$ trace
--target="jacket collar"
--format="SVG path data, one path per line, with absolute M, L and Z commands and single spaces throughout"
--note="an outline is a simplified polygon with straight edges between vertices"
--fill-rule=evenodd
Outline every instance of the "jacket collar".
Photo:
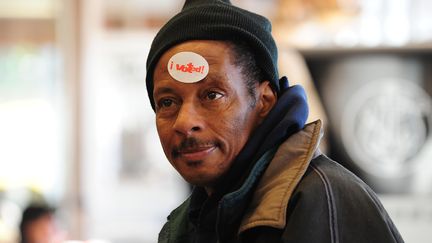
M 288 202 L 294 190 L 300 181 L 306 170 L 311 160 L 319 154 L 318 145 L 323 133 L 322 122 L 318 120 L 305 126 L 304 129 L 290 136 L 285 142 L 281 144 L 273 158 L 269 164 L 256 188 L 251 201 L 245 213 L 239 228 L 239 233 L 251 228 L 259 226 L 267 226 L 275 228 L 284 229 L 286 222 L 286 213 Z

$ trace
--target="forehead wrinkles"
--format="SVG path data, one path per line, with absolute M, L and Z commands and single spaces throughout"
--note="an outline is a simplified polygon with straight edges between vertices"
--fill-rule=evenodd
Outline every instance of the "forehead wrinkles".
M 212 45 L 202 45 L 200 44 L 190 47 L 179 46 L 179 48 L 175 48 L 164 53 L 157 64 L 154 71 L 153 80 L 155 86 L 155 80 L 164 80 L 166 79 L 171 80 L 172 78 L 169 73 L 167 64 L 172 56 L 180 52 L 188 51 L 197 53 L 198 54 L 205 58 L 209 65 L 209 72 L 207 77 L 199 83 L 206 81 L 204 80 L 210 79 L 214 81 L 217 80 L 229 79 L 229 78 L 226 72 L 229 70 L 228 66 L 233 64 L 234 58 L 232 46 L 229 42 L 226 42 L 221 45 L 215 45 L 215 49 L 211 49 Z
M 228 79 L 227 73 L 228 69 L 228 67 L 224 64 L 226 64 L 225 60 L 221 64 L 221 62 L 215 59 L 210 59 L 209 61 L 208 59 L 209 68 L 209 72 L 207 76 L 201 81 L 196 83 L 202 83 L 209 79 L 212 80 L 219 80 Z M 162 82 L 165 83 L 164 81 L 172 80 L 178 82 L 179 82 L 172 78 L 168 71 L 166 65 L 162 65 L 164 66 L 159 66 L 155 70 L 154 77 L 154 81 L 158 80 L 158 83 Z M 154 86 L 155 84 L 157 82 L 154 82 Z
M 226 73 L 220 72 L 210 72 L 207 77 L 203 80 L 199 82 L 196 83 L 186 84 L 176 81 L 172 78 L 168 79 L 162 79 L 158 81 L 154 88 L 154 95 L 164 93 L 173 93 L 177 90 L 179 86 L 178 85 L 182 86 L 187 85 L 185 86 L 197 87 L 220 86 L 226 86 L 225 82 L 222 82 L 225 80 L 226 82 L 230 82 L 230 81 L 227 76 Z
M 204 83 L 211 85 L 212 84 L 218 83 L 223 80 L 227 80 L 225 81 L 229 82 L 229 80 L 226 74 L 227 73 L 217 72 L 212 72 L 214 73 L 209 73 L 208 77 L 204 80 L 203 79 Z

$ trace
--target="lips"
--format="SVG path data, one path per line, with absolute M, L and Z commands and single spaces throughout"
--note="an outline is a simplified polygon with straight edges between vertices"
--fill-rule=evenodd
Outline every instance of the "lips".
M 202 160 L 206 157 L 216 149 L 216 146 L 206 146 L 208 147 L 203 147 L 191 148 L 178 151 L 178 157 L 181 157 L 188 160 L 195 161 Z
M 178 158 L 181 157 L 186 159 L 190 161 L 194 160 L 199 161 L 197 160 L 202 160 L 205 158 L 214 151 L 217 147 L 216 143 L 208 141 L 204 141 L 196 138 L 191 137 L 184 140 L 177 146 L 173 149 L 172 154 L 174 158 Z

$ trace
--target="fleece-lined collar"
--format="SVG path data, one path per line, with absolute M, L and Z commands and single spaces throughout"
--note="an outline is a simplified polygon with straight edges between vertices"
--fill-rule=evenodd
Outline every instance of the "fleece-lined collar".
M 291 136 L 279 147 L 273 159 L 269 164 L 258 185 L 255 191 L 251 202 L 243 218 L 239 229 L 239 233 L 251 228 L 259 226 L 268 226 L 280 229 L 284 229 L 286 222 L 286 213 L 288 202 L 295 188 L 306 171 L 311 160 L 316 156 L 320 138 L 322 137 L 322 122 L 319 120 L 305 126 L 305 128 Z

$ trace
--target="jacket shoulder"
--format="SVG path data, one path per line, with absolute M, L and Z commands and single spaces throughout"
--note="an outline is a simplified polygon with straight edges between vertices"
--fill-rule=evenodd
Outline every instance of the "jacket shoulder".
M 321 155 L 312 160 L 308 169 L 295 191 L 289 203 L 287 225 L 287 229 L 297 223 L 297 227 L 302 224 L 315 228 L 313 233 L 301 237 L 310 237 L 325 238 L 329 240 L 320 242 L 403 242 L 403 241 L 396 228 L 375 193 L 362 180 L 339 164 L 324 155 Z
M 189 223 L 187 219 L 188 211 L 190 203 L 190 197 L 179 206 L 173 210 L 167 218 L 167 222 L 164 225 L 159 234 L 158 241 L 159 243 L 178 242 L 187 242 L 183 240 L 189 236 L 189 229 L 190 231 Z

